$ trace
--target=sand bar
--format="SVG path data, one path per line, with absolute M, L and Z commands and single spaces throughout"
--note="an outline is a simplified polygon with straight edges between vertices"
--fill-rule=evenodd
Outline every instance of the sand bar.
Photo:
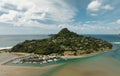
M 48 70 L 52 69 L 52 68 L 57 66 L 61 64 L 59 64 L 51 65 L 42 67 L 38 67 L 28 66 L 13 66 L 5 65 L 1 65 L 2 64 L 6 62 L 15 58 L 17 58 L 19 57 L 15 55 L 10 53 L 1 53 L 0 56 L 0 60 L 1 60 L 0 64 L 0 76 L 39 76 Z

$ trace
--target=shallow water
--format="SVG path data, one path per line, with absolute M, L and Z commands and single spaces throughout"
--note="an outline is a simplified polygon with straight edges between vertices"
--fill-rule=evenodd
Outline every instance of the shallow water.
M 99 54 L 94 56 L 78 59 L 65 64 L 56 68 L 54 68 L 51 70 L 50 70 L 44 74 L 42 75 L 45 76 L 119 76 L 120 74 L 120 46 L 117 46 L 117 49 L 109 52 Z M 116 54 L 117 52 L 117 56 Z
M 103 53 L 88 57 L 84 58 L 82 58 L 66 63 L 65 64 L 58 67 L 54 68 L 53 69 L 48 71 L 44 74 L 42 75 L 45 76 L 120 76 L 120 44 L 113 44 L 114 46 L 114 50 Z M 115 35 L 113 38 L 105 37 L 102 38 L 106 40 L 108 38 L 110 38 L 106 41 L 113 42 L 120 42 L 120 38 L 119 37 L 115 37 Z M 110 39 L 112 40 L 109 40 Z
M 98 54 L 93 56 L 77 59 L 73 59 L 65 61 L 66 60 L 60 60 L 60 61 L 48 64 L 41 65 L 39 64 L 19 64 L 21 66 L 43 66 L 55 64 L 63 63 L 63 64 L 54 68 L 50 69 L 46 71 L 45 72 L 43 75 L 39 75 L 42 76 L 120 76 L 120 45 L 119 43 L 115 44 L 117 43 L 115 42 L 120 42 L 120 37 L 116 35 L 100 35 L 102 36 L 98 35 L 99 36 L 95 35 L 91 35 L 94 37 L 101 38 L 110 42 L 113 43 L 114 47 L 114 50 Z M 11 65 L 15 65 L 15 64 L 8 64 Z M 16 66 L 17 65 L 18 65 L 17 63 Z

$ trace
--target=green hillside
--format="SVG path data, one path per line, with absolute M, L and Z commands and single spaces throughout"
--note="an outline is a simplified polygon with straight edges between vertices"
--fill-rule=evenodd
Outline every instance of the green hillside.
M 13 52 L 24 52 L 33 53 L 45 55 L 54 54 L 52 53 L 56 54 L 60 54 L 62 55 L 66 53 L 70 53 L 75 55 L 86 54 L 87 54 L 95 52 L 103 51 L 108 50 L 112 48 L 112 45 L 106 41 L 99 39 L 91 37 L 87 37 L 82 35 L 79 35 L 75 33 L 70 31 L 66 28 L 63 28 L 58 34 L 54 35 L 53 35 L 49 38 L 48 39 L 36 40 L 27 40 L 14 46 L 11 50 Z

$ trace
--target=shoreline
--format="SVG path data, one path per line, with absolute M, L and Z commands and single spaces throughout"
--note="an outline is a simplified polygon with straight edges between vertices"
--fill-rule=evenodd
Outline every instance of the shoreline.
M 14 66 L 8 65 L 3 65 L 5 64 L 1 65 L 0 63 L 0 75 L 2 76 L 6 76 L 10 75 L 15 76 L 24 76 L 24 73 L 26 73 L 26 76 L 38 76 L 42 75 L 47 71 L 60 66 L 65 64 L 63 63 L 58 63 L 60 64 L 56 64 L 43 66 L 35 67 L 37 66 L 22 66 L 14 65 L 16 66 L 12 65 Z M 107 51 L 109 50 L 106 51 L 94 53 L 80 56 L 68 56 L 67 58 L 71 59 L 74 58 L 82 58 L 96 55 L 97 54 L 108 52 L 112 50 L 114 49 L 111 49 L 111 50 Z M 19 55 L 19 53 L 9 53 L 7 54 L 11 54 L 17 57 L 17 58 L 21 57 Z M 1 63 L 5 62 L 6 61 L 1 61 L 3 62 L 0 62 Z M 13 60 L 11 58 L 8 59 Z M 0 54 L 4 54 L 3 53 L 1 53 Z M 24 55 L 23 52 L 22 54 Z M 63 58 L 65 57 L 64 55 Z M 13 59 L 15 58 L 14 56 Z M 5 54 L 6 54 L 5 52 L 4 55 Z M 25 54 L 26 56 L 26 53 Z
M 100 52 L 96 53 L 86 54 L 79 56 L 62 56 L 62 58 L 68 60 L 66 59 L 70 59 L 83 58 L 93 56 L 99 54 L 104 53 L 109 51 L 103 51 L 105 52 Z
M 0 76 L 39 76 L 46 72 L 46 71 L 58 66 L 63 65 L 61 64 L 50 65 L 48 66 L 40 67 L 26 66 L 15 66 L 5 65 L 1 65 L 2 62 L 5 62 L 3 61 L 1 62 L 0 63 Z M 6 53 L 5 57 L 7 55 Z M 2 58 L 1 56 L 0 60 Z M 10 57 L 10 59 L 11 59 L 11 58 Z
M 39 76 L 46 72 L 46 71 L 61 65 L 63 64 L 57 64 L 45 66 L 44 67 L 42 66 L 38 67 L 30 66 L 17 66 L 5 65 L 3 64 L 13 59 L 21 57 L 16 55 L 15 55 L 11 53 L 0 53 L 0 76 Z
M 92 53 L 90 54 L 85 54 L 77 56 L 57 56 L 59 57 L 66 60 L 68 59 L 72 59 L 81 58 L 92 56 L 102 53 L 108 52 L 114 50 L 112 49 L 108 50 L 99 52 Z M 5 61 L 1 63 L 0 64 L 1 65 L 8 65 L 5 63 L 7 63 L 13 60 L 18 59 L 22 57 L 31 56 L 32 54 L 32 53 L 28 53 L 18 52 L 13 52 L 9 53 L 9 52 L 7 53 L 12 54 L 17 57 L 11 58 L 10 59 Z M 33 54 L 34 55 L 32 56 L 36 55 L 38 54 Z M 5 53 L 7 52 L 2 52 Z M 53 56 L 48 56 L 51 57 Z M 2 53 L 1 52 L 1 54 L 2 54 Z
M 67 59 L 68 59 L 81 58 L 92 56 L 103 53 L 108 52 L 114 50 L 115 50 L 114 46 L 112 49 L 110 49 L 102 51 L 92 53 L 88 54 L 84 54 L 77 56 L 68 56 L 70 55 L 66 56 L 61 56 L 62 58 Z
M 13 60 L 21 58 L 21 57 L 25 57 L 25 56 L 48 56 L 48 57 L 59 57 L 61 58 L 67 60 L 67 59 L 74 59 L 74 58 L 84 58 L 85 57 L 93 56 L 97 54 L 104 53 L 104 52 L 108 52 L 114 49 L 116 49 L 114 47 L 112 49 L 107 49 L 103 51 L 94 52 L 89 54 L 81 54 L 81 55 L 74 56 L 74 55 L 64 55 L 64 56 L 60 56 L 60 55 L 55 56 L 54 55 L 52 56 L 52 55 L 38 55 L 38 54 L 34 54 L 34 53 L 24 53 L 24 52 L 10 52 L 8 50 L 10 50 L 12 47 L 7 47 L 6 49 L 5 48 L 3 49 L 2 50 L 0 49 L 0 54 L 2 54 L 2 53 L 10 53 L 10 54 L 13 54 L 14 56 L 17 56 L 13 58 L 10 59 L 3 62 L 2 63 L 0 62 L 0 65 L 7 65 L 6 63 L 7 63 Z M 6 52 L 6 50 L 8 51 Z M 5 50 L 5 51 L 4 50 Z
M 7 46 L 9 47 L 0 47 L 0 51 L 3 50 L 8 50 L 12 48 L 12 46 Z

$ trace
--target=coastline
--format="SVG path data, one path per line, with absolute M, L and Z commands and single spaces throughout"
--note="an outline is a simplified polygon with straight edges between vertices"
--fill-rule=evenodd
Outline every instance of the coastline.
M 7 53 L 15 55 L 16 57 L 9 59 L 1 63 L 0 64 L 3 65 L 11 61 L 22 57 L 31 56 L 38 56 L 40 55 L 31 53 L 17 52 L 9 52 L 7 51 L 7 52 L 3 50 L 9 50 L 12 48 L 8 49 L 6 49 L 0 50 L 1 51 L 3 52 L 0 52 L 0 54 L 3 53 Z M 88 54 L 84 54 L 76 56 L 73 55 L 69 56 L 71 55 L 58 56 L 60 55 L 54 57 L 59 57 L 66 60 L 69 59 L 82 58 L 96 55 L 101 53 L 108 52 L 116 48 L 111 48 L 113 49 L 109 49 L 104 51 L 100 51 Z M 47 55 L 45 56 L 53 57 L 55 56 L 53 56 L 49 55 L 51 56 Z M 41 56 L 42 56 L 42 55 L 41 54 Z M 44 56 L 44 55 L 43 54 L 43 56 Z
M 103 53 L 108 52 L 114 50 L 114 49 L 115 48 L 103 51 L 95 52 L 96 53 L 85 54 L 77 56 L 61 56 L 61 58 L 66 59 L 71 59 L 78 58 L 82 58 L 92 56 Z
M 15 66 L 5 65 L 3 64 L 11 60 L 20 57 L 18 56 L 17 56 L 11 53 L 0 53 L 0 76 L 38 76 L 42 74 L 46 71 L 51 69 L 57 66 L 61 65 L 63 64 L 58 64 L 52 65 L 41 67 L 26 66 Z
M 46 73 L 47 69 L 51 70 L 51 68 L 56 68 L 58 66 L 59 68 L 59 65 L 64 65 L 60 63 L 56 64 L 50 65 L 48 65 L 41 67 L 42 66 L 37 67 L 31 66 L 22 66 L 16 65 L 15 67 L 13 63 L 13 66 L 9 65 L 3 65 L 5 64 L 0 65 L 0 76 L 41 76 L 41 74 Z M 94 56 L 94 54 L 96 58 L 96 54 L 100 54 L 101 56 L 101 53 L 109 52 L 113 50 L 114 48 L 114 46 L 112 50 L 111 48 L 109 51 L 103 51 L 95 53 L 92 53 L 88 55 L 74 56 L 63 56 L 63 58 L 68 59 L 80 58 L 81 60 L 83 58 L 84 60 L 84 57 L 88 57 L 89 59 L 90 56 Z M 59 76 L 64 74 L 62 73 L 67 73 L 68 71 L 63 71 L 65 72 L 62 71 L 60 75 Z M 98 62 L 103 62 L 105 65 L 104 61 L 98 59 L 97 58 Z M 78 67 L 80 66 L 76 65 L 77 63 L 72 66 L 75 67 L 74 66 Z M 19 56 L 21 54 L 14 53 L 14 54 Z M 90 65 L 88 67 L 87 64 L 85 64 L 86 66 L 85 66 L 88 70 L 88 68 Z M 71 69 L 70 68 L 73 69 L 73 68 L 71 68 L 71 65 L 67 70 Z M 70 74 L 73 76 L 75 76 L 71 74 L 73 72 L 69 71 L 71 73 L 68 74 Z M 90 70 L 95 68 L 90 68 L 91 69 L 87 72 L 91 71 L 90 72 L 92 71 Z M 50 76 L 51 73 L 50 72 L 48 76 Z M 11 59 L 9 60 L 13 60 L 15 59 Z M 96 67 L 100 67 L 98 66 L 100 65 L 96 66 Z M 84 69 L 80 70 L 82 71 Z M 43 72 L 44 69 L 45 72 Z M 83 71 L 86 72 L 86 71 L 87 70 Z M 83 68 L 85 67 L 82 67 L 82 69 Z M 115 44 L 117 44 L 116 42 Z M 33 63 L 32 65 L 34 65 Z M 81 64 L 79 65 L 81 66 Z M 74 71 L 76 71 L 75 69 Z M 109 66 L 109 63 L 108 64 Z M 112 74 L 112 71 L 111 72 Z M 29 74 L 26 74 L 27 73 Z
M 60 66 L 64 64 L 64 63 L 55 64 L 51 65 L 43 66 L 36 67 L 32 66 L 16 66 L 4 65 L 4 62 L 7 63 L 5 61 L 14 60 L 12 59 L 17 58 L 21 57 L 21 56 L 21 55 L 18 54 L 22 54 L 22 57 L 23 56 L 28 55 L 30 54 L 26 53 L 0 53 L 1 54 L 11 54 L 15 56 L 16 57 L 10 58 L 6 60 L 2 62 L 0 62 L 0 76 L 10 76 L 8 75 L 17 76 L 40 76 L 44 74 L 45 72 L 46 74 L 46 71 L 52 70 L 52 69 Z M 107 51 L 109 50 L 101 52 L 99 52 L 85 55 L 79 56 L 67 56 L 67 59 L 82 58 L 97 55 L 95 54 L 105 53 L 103 52 L 108 52 L 111 50 Z M 63 58 L 66 58 L 64 55 Z M 26 75 L 24 75 L 25 72 Z
M 66 65 L 61 66 L 56 69 L 54 68 L 52 71 L 50 70 L 47 75 L 45 74 L 42 76 L 118 76 L 120 75 L 119 68 L 120 70 L 119 66 L 120 64 L 118 59 L 116 59 L 116 55 L 114 58 L 114 56 L 112 56 L 117 54 L 115 53 L 117 50 L 117 53 L 120 48 L 118 46 L 117 48 L 113 47 L 115 48 L 111 49 L 108 51 L 101 52 L 96 55 L 97 54 L 93 55 L 92 54 L 92 58 L 90 55 L 90 59 L 88 56 L 86 60 L 80 61 L 82 60 L 78 60 L 76 61 L 71 63 L 67 63 Z M 107 70 L 110 69 L 112 70 Z M 118 55 L 119 57 L 119 54 Z
M 5 50 L 3 49 L 8 50 L 12 48 L 12 46 L 11 46 L 7 47 L 0 47 L 0 50 Z
M 0 64 L 3 65 L 8 65 L 6 63 L 10 62 L 10 61 L 24 57 L 29 56 L 33 56 L 37 55 L 38 56 L 37 54 L 28 53 L 18 52 L 12 52 L 10 53 L 8 51 L 7 53 L 8 53 L 11 54 L 12 54 L 16 57 L 12 58 L 11 58 L 1 63 Z M 68 56 L 70 55 L 66 56 L 68 55 L 62 56 L 57 56 L 65 60 L 70 59 L 82 58 L 87 57 L 93 56 L 101 53 L 107 52 L 112 50 L 114 49 L 109 49 L 111 50 L 101 51 L 89 54 L 85 54 L 77 56 Z M 48 56 L 51 57 L 55 57 L 53 56 Z M 4 52 L 2 53 L 6 53 L 6 52 Z M 47 65 L 46 64 L 46 66 L 47 66 Z
M 78 58 L 82 58 L 92 56 L 103 52 L 98 52 L 100 53 L 97 53 L 85 54 L 78 56 L 61 56 L 61 58 L 66 59 L 71 59 Z

